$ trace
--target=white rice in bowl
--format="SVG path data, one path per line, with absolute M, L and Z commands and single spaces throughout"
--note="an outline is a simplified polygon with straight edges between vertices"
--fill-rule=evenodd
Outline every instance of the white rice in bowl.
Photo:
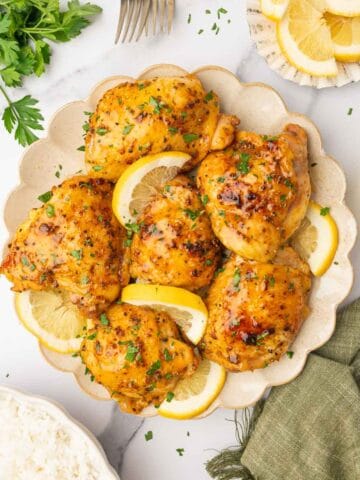
M 8 391 L 0 391 L 0 480 L 113 480 L 117 478 L 104 467 L 104 459 L 86 434 L 78 427 L 70 422 L 66 416 L 51 404 L 21 395 L 15 395 Z

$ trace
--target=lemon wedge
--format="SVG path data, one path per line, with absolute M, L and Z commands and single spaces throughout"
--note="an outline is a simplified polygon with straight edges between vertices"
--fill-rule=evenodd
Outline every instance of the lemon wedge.
M 324 2 L 320 0 L 290 0 L 288 8 L 284 17 L 277 24 L 277 37 L 279 45 L 283 53 L 291 64 L 301 71 L 314 76 L 323 76 L 327 77 L 336 76 L 338 72 L 335 57 L 335 53 L 333 44 L 330 33 L 330 29 L 325 22 L 324 13 Z
M 76 306 L 70 301 L 67 293 L 58 291 L 25 291 L 15 295 L 15 305 L 18 316 L 23 325 L 34 335 L 37 337 L 41 344 L 49 349 L 59 353 L 67 354 L 79 351 L 81 346 L 82 338 L 86 324 L 86 319 L 81 316 Z
M 165 184 L 176 176 L 187 161 L 191 159 L 190 155 L 180 152 L 165 152 L 143 157 L 128 167 L 123 173 L 117 182 L 113 194 L 112 206 L 114 213 L 121 224 L 125 226 L 127 223 L 136 221 L 136 217 L 143 209 L 154 194 L 158 193 Z
M 148 306 L 153 309 L 167 312 L 179 326 L 186 337 L 191 343 L 196 344 L 200 341 L 204 334 L 207 322 L 208 312 L 206 307 L 201 297 L 191 292 L 181 288 L 169 286 L 142 284 L 131 284 L 125 287 L 122 291 L 121 300 L 124 302 L 139 306 Z
M 293 245 L 303 259 L 307 261 L 312 273 L 316 276 L 322 276 L 330 266 L 332 262 L 336 252 L 338 244 L 338 230 L 335 222 L 331 215 L 328 207 L 322 207 L 315 202 L 311 201 L 305 218 L 301 226 L 295 235 L 292 241 Z
M 280 20 L 284 15 L 288 5 L 289 1 L 290 0 L 261 0 L 261 10 L 264 15 L 270 19 L 276 21 L 276 20 Z
M 179 381 L 174 390 L 174 395 L 171 401 L 166 400 L 162 402 L 158 410 L 159 414 L 165 417 L 176 419 L 190 419 L 202 413 L 210 406 L 220 393 L 224 385 L 226 378 L 226 371 L 223 367 L 207 359 L 203 359 L 195 373 L 192 376 Z
M 360 16 L 360 4 L 359 0 L 326 0 L 326 10 L 331 13 L 342 16 L 351 17 Z
M 350 17 L 334 15 L 330 13 L 325 13 L 325 19 L 330 29 L 332 39 L 334 47 L 335 57 L 338 60 L 344 62 L 356 62 L 360 61 L 360 16 L 351 18 Z

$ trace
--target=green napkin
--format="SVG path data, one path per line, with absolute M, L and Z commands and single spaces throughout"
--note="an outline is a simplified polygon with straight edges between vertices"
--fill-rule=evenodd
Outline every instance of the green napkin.
M 360 299 L 350 306 L 338 313 L 336 331 L 328 343 L 309 356 L 305 369 L 299 377 L 289 384 L 273 388 L 265 403 L 256 407 L 252 419 L 245 427 L 246 432 L 239 439 L 241 447 L 222 452 L 205 466 L 211 476 L 220 480 L 240 479 L 275 480 L 360 480 Z

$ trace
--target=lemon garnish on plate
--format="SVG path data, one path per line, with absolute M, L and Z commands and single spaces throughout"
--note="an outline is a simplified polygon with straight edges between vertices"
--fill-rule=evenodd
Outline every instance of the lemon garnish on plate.
M 327 11 L 333 14 L 342 16 L 351 17 L 360 16 L 360 4 L 359 0 L 326 0 L 326 11 Z
M 164 400 L 161 404 L 158 410 L 159 414 L 163 416 L 175 419 L 190 419 L 202 413 L 210 406 L 220 393 L 224 385 L 226 378 L 226 373 L 225 368 L 207 359 L 203 359 L 195 373 L 191 376 L 179 381 L 174 390 L 174 395 L 170 401 Z
M 338 245 L 338 230 L 335 222 L 331 215 L 329 207 L 322 207 L 315 202 L 311 201 L 305 218 L 301 226 L 295 235 L 292 241 L 295 248 L 303 259 L 307 261 L 312 273 L 316 276 L 322 276 L 330 266 L 335 255 Z
M 324 13 L 324 2 L 320 0 L 290 0 L 288 8 L 284 17 L 277 24 L 277 37 L 279 45 L 283 53 L 291 64 L 301 71 L 314 76 L 323 76 L 327 77 L 336 76 L 338 72 L 335 57 L 335 52 L 330 33 L 330 29 L 325 22 Z
M 290 0 L 261 0 L 261 10 L 263 14 L 267 17 L 272 20 L 280 20 L 284 15 L 288 5 L 289 1 Z
M 173 318 L 189 341 L 196 345 L 200 341 L 204 334 L 207 322 L 208 312 L 206 307 L 201 297 L 187 290 L 178 287 L 155 285 L 143 284 L 137 283 L 126 286 L 122 291 L 121 300 L 124 302 L 139 306 L 148 306 L 153 309 L 167 312 Z
M 360 61 L 360 16 L 354 17 L 350 17 L 334 15 L 330 13 L 325 13 L 325 19 L 330 29 L 332 40 L 333 41 L 335 58 L 339 61 L 346 62 L 356 62 Z M 359 8 L 359 16 L 360 14 L 360 6 Z M 358 3 L 360 5 L 359 0 Z
M 67 293 L 58 291 L 32 291 L 28 290 L 21 293 L 17 293 L 15 297 L 15 307 L 19 318 L 21 322 L 32 334 L 36 336 L 42 345 L 55 352 L 67 354 L 79 351 L 81 345 L 83 332 L 86 325 L 86 319 L 82 317 L 77 308 L 70 300 Z
M 136 221 L 136 216 L 142 211 L 153 195 L 159 192 L 166 183 L 174 178 L 179 172 L 186 162 L 190 160 L 191 156 L 182 152 L 165 152 L 143 157 L 128 167 L 123 173 L 117 182 L 113 194 L 112 206 L 115 215 L 121 224 L 125 225 Z

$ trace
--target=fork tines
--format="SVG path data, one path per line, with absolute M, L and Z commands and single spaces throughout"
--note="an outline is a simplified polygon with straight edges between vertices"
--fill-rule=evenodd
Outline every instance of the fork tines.
M 170 33 L 174 14 L 174 6 L 175 0 L 120 0 L 120 12 L 115 41 L 117 44 L 121 36 L 121 42 L 131 42 L 134 38 L 137 42 L 145 30 L 146 36 L 151 30 L 153 35 L 164 32 Z M 152 28 L 150 29 L 150 23 Z

